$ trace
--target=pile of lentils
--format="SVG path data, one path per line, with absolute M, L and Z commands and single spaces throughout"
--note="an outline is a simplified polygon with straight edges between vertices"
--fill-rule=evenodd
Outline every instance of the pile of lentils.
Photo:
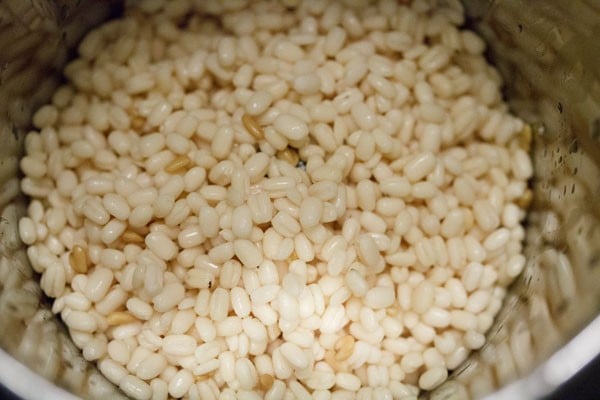
M 501 97 L 499 74 L 485 61 L 483 40 L 465 28 L 462 7 L 456 1 L 414 0 L 144 1 L 128 5 L 123 15 L 92 30 L 78 46 L 78 56 L 64 68 L 66 83 L 35 113 L 22 160 L 22 191 L 32 199 L 18 229 L 34 270 L 41 274 L 41 286 L 85 357 L 126 394 L 135 399 L 415 399 L 421 391 L 435 388 L 476 349 L 481 348 L 509 285 L 524 267 L 522 224 L 531 195 L 527 182 L 532 175 L 528 126 L 509 113 Z

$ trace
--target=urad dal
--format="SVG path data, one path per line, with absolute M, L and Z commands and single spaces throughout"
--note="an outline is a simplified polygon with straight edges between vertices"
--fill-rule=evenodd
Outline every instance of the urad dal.
M 67 81 L 33 117 L 34 130 L 26 136 L 22 189 L 31 199 L 28 215 L 18 223 L 34 269 L 41 274 L 41 285 L 87 359 L 97 363 L 101 372 L 132 398 L 249 399 L 313 398 L 412 399 L 422 390 L 434 389 L 475 349 L 480 348 L 509 284 L 525 265 L 522 249 L 524 208 L 532 196 L 526 185 L 532 173 L 523 122 L 509 114 L 501 99 L 499 75 L 483 58 L 484 44 L 474 33 L 459 28 L 465 20 L 459 2 L 411 1 L 162 1 L 148 0 L 126 8 L 123 17 L 96 28 L 79 44 L 79 55 L 64 70 Z

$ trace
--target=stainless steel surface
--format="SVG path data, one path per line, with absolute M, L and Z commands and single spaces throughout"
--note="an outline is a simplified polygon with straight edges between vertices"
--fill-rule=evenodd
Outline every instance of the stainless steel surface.
M 500 400 L 525 398 L 530 399 L 539 398 L 551 394 L 562 384 L 569 380 L 591 361 L 596 355 L 600 354 L 600 342 L 597 335 L 600 331 L 600 320 L 598 316 L 592 323 L 548 359 L 530 373 L 523 379 L 518 380 L 490 395 L 486 398 Z
M 450 381 L 429 395 L 433 400 L 488 396 L 495 399 L 530 398 L 550 392 L 599 352 L 600 322 L 597 318 L 600 302 L 600 224 L 600 206 L 597 201 L 600 191 L 600 44 L 600 6 L 599 2 L 548 0 L 542 3 L 514 0 L 479 1 L 465 0 L 464 5 L 474 27 L 489 43 L 490 56 L 505 79 L 507 97 L 514 111 L 533 124 L 533 154 L 536 170 L 533 208 L 529 218 L 526 249 L 528 260 L 526 270 L 511 290 L 497 321 L 490 331 L 488 344 L 453 373 Z M 58 321 L 51 316 L 18 240 L 14 224 L 24 210 L 24 200 L 18 193 L 18 158 L 32 111 L 51 95 L 68 52 L 84 32 L 108 16 L 108 2 L 86 1 L 35 1 L 1 0 L 0 5 L 0 124 L 0 236 L 0 347 L 0 382 L 25 398 L 64 399 L 66 395 L 58 386 L 84 398 L 115 398 L 119 392 L 81 357 Z M 52 384 L 39 379 L 37 375 L 46 377 Z
M 16 362 L 14 358 L 4 351 L 0 349 L 0 373 L 2 384 L 12 392 L 25 399 L 50 400 L 58 399 L 69 400 L 76 400 L 78 397 L 55 385 L 32 371 L 23 364 Z

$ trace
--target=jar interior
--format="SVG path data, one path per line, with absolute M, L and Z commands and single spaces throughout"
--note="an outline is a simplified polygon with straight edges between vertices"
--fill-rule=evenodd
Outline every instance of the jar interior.
M 547 1 L 543 4 L 505 0 L 487 1 L 465 0 L 463 4 L 469 19 L 468 24 L 486 40 L 490 59 L 504 78 L 506 99 L 515 113 L 531 124 L 535 176 L 531 183 L 534 195 L 527 222 L 526 246 L 527 264 L 523 273 L 511 287 L 501 310 L 488 334 L 488 343 L 452 373 L 449 381 L 426 396 L 436 400 L 487 395 L 510 384 L 534 397 L 548 393 L 577 369 L 564 366 L 558 374 L 532 375 L 532 370 L 549 367 L 546 360 L 596 318 L 600 302 L 600 227 L 600 209 L 596 201 L 600 187 L 600 46 L 597 41 L 600 6 L 578 0 L 567 3 L 556 0 Z M 32 112 L 50 98 L 61 79 L 60 72 L 81 37 L 91 28 L 120 12 L 118 2 L 105 2 L 60 0 L 31 2 L 5 1 L 0 4 L 0 40 L 3 50 L 0 56 L 0 170 L 0 347 L 40 376 L 84 398 L 118 398 L 120 391 L 99 374 L 93 365 L 84 360 L 62 324 L 50 311 L 50 302 L 42 294 L 17 233 L 18 220 L 26 211 L 26 200 L 19 192 L 19 161 Z M 579 358 L 581 363 L 593 358 L 596 352 L 588 351 L 588 357 Z

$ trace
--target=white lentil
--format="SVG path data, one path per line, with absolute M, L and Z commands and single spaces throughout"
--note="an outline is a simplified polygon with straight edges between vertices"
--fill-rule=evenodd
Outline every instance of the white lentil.
M 191 372 L 185 369 L 181 369 L 171 378 L 168 384 L 168 391 L 170 395 L 176 398 L 183 397 L 188 391 L 190 387 L 194 382 L 194 378 Z
M 229 308 L 229 292 L 221 288 L 217 288 L 213 293 L 210 299 L 210 305 L 209 303 L 210 311 L 210 316 L 213 321 L 221 321 L 226 318 Z
M 478 225 L 485 231 L 490 231 L 496 229 L 499 225 L 500 221 L 499 217 L 489 202 L 485 200 L 477 200 L 473 205 L 473 214 Z
M 145 242 L 149 249 L 155 254 L 162 259 L 167 261 L 173 259 L 177 254 L 178 248 L 176 244 L 165 234 L 160 232 L 152 232 L 145 237 Z
M 260 287 L 253 291 L 252 291 L 250 295 L 252 300 L 252 303 L 257 304 L 265 304 L 270 302 L 276 298 L 278 294 L 280 289 L 280 285 L 266 285 Z
M 166 353 L 170 355 L 177 356 L 184 356 L 188 355 L 193 354 L 197 347 L 196 340 L 192 336 L 179 334 L 180 335 L 171 335 L 167 336 L 163 339 L 162 350 Z
M 346 283 L 348 287 L 356 297 L 361 297 L 365 296 L 368 290 L 368 284 L 364 278 L 357 270 L 351 269 L 346 276 Z
M 275 120 L 273 124 L 275 130 L 289 140 L 293 140 L 298 141 L 303 139 L 307 137 L 308 133 L 308 128 L 304 121 L 292 115 L 288 114 L 280 114 Z
M 345 30 L 337 26 L 336 26 L 328 31 L 323 48 L 324 53 L 328 56 L 332 57 L 336 55 L 343 47 L 344 43 L 346 40 L 347 35 Z
M 295 78 L 293 82 L 293 89 L 297 92 L 302 95 L 310 95 L 315 94 L 319 92 L 321 88 L 321 81 L 319 77 L 314 73 L 310 73 L 308 74 L 300 75 Z
M 83 212 L 86 218 L 95 223 L 99 225 L 103 225 L 107 223 L 109 219 L 109 215 L 102 205 L 100 201 L 96 198 L 89 198 L 84 204 L 83 208 Z
M 510 238 L 510 231 L 505 228 L 501 228 L 491 233 L 484 241 L 483 244 L 484 248 L 488 251 L 494 251 L 504 247 Z
M 222 125 L 224 126 L 219 127 L 213 138 L 211 145 L 211 150 L 213 155 L 218 159 L 223 159 L 227 157 L 233 145 L 234 137 L 234 133 L 233 129 L 229 126 Z
M 435 156 L 431 153 L 427 152 L 418 155 L 412 158 L 404 167 L 404 174 L 410 181 L 415 182 L 420 180 L 432 171 L 435 166 L 436 161 Z
M 31 218 L 25 217 L 19 221 L 19 234 L 21 239 L 25 244 L 30 245 L 34 244 L 37 239 L 37 234 L 34 221 Z
M 98 362 L 98 366 L 101 372 L 112 382 L 117 383 L 127 375 L 127 370 L 120 365 L 114 361 L 108 358 L 105 358 Z
M 281 353 L 290 364 L 295 368 L 300 370 L 306 368 L 308 365 L 308 361 L 306 356 L 302 350 L 297 346 L 292 343 L 288 342 L 283 344 L 280 348 Z
M 96 304 L 96 310 L 100 313 L 106 315 L 115 310 L 125 303 L 127 299 L 127 294 L 124 290 L 117 286 L 109 291 L 103 299 Z M 77 276 L 75 276 L 73 280 L 72 284 L 75 285 Z M 81 286 L 85 287 L 85 282 Z
M 126 230 L 127 226 L 124 222 L 113 219 L 109 222 L 102 228 L 101 235 L 101 239 L 104 244 L 110 244 L 116 241 Z
M 117 194 L 113 193 L 107 193 L 103 198 L 103 205 L 106 210 L 107 211 L 116 218 L 120 220 L 128 220 L 130 212 L 130 207 L 125 198 Z
M 70 311 L 64 318 L 65 322 L 69 328 L 74 329 L 79 331 L 93 333 L 97 328 L 97 324 L 95 320 L 89 313 L 81 311 Z
M 394 289 L 390 287 L 377 286 L 366 292 L 365 298 L 365 304 L 370 307 L 376 309 L 386 308 L 391 306 L 394 302 L 395 298 Z
M 177 304 L 183 299 L 185 295 L 185 291 L 184 287 L 179 283 L 176 282 L 165 285 L 160 293 L 153 297 L 152 302 L 154 303 L 154 307 L 157 311 L 162 312 L 167 311 Z
M 159 354 L 152 354 L 147 358 L 140 363 L 135 372 L 137 376 L 141 379 L 146 380 L 152 379 L 156 377 L 164 370 L 167 365 L 167 360 L 163 355 Z
M 113 274 L 111 270 L 104 268 L 97 267 L 88 277 L 84 292 L 86 296 L 92 301 L 97 302 L 103 298 L 106 294 L 110 288 L 113 278 Z
M 217 333 L 216 329 L 211 321 L 207 318 L 197 318 L 194 324 L 199 337 L 205 342 L 209 342 L 215 339 Z
M 240 384 L 243 389 L 250 390 L 257 384 L 258 378 L 255 367 L 248 358 L 241 358 L 235 361 L 235 375 Z
M 239 239 L 234 242 L 234 250 L 235 254 L 245 267 L 249 268 L 253 268 L 258 266 L 262 262 L 263 258 L 258 248 L 250 240 Z
M 431 390 L 438 386 L 445 381 L 448 375 L 448 370 L 444 367 L 435 367 L 427 370 L 419 379 L 419 387 L 425 390 Z
M 152 306 L 142 300 L 138 298 L 131 298 L 127 300 L 126 305 L 127 308 L 130 313 L 139 319 L 144 320 L 148 320 L 152 317 L 153 313 Z

